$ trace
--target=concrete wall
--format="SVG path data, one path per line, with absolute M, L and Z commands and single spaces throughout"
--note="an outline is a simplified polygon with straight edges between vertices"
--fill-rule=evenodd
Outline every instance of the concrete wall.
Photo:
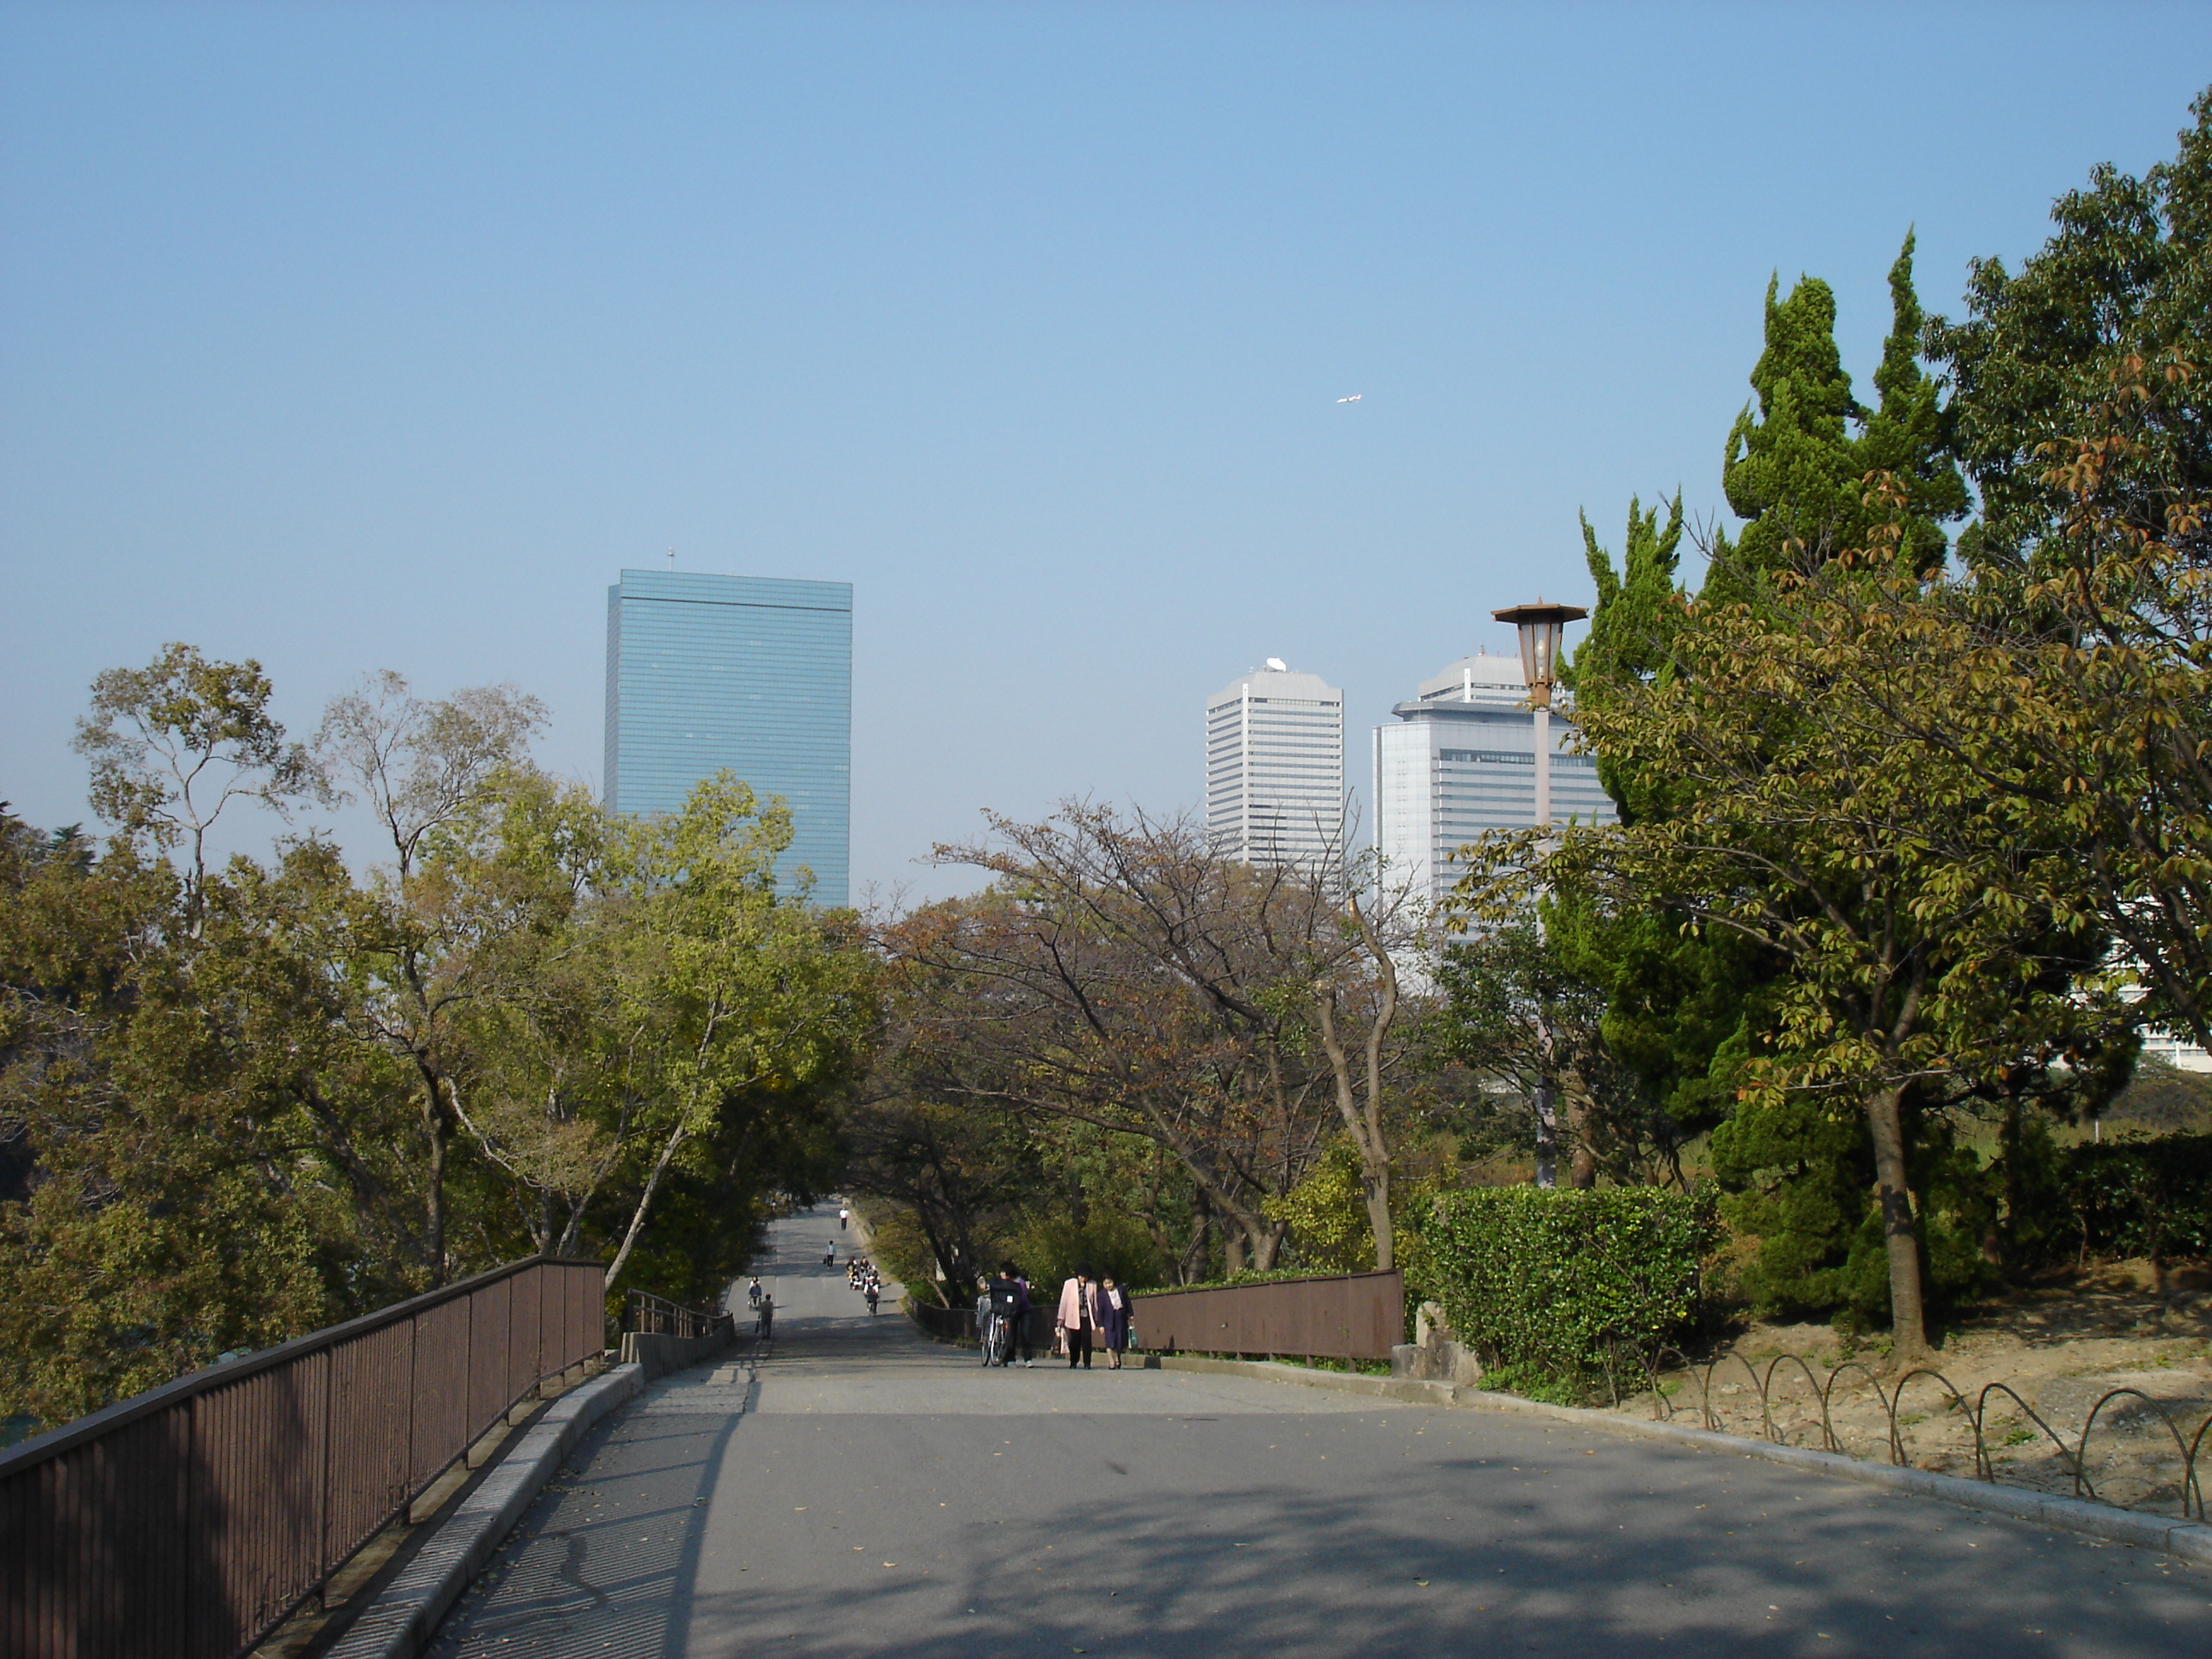
M 621 1362 L 641 1365 L 647 1381 L 691 1366 L 735 1345 L 734 1329 L 726 1325 L 704 1337 L 688 1339 L 658 1334 L 624 1333 L 622 1339 Z

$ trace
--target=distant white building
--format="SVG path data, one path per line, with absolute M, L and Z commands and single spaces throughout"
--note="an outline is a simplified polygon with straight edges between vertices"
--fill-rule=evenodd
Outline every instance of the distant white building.
M 1206 700 L 1206 819 L 1210 841 L 1218 855 L 1258 865 L 1314 866 L 1342 854 L 1346 820 L 1344 763 L 1344 702 L 1342 691 L 1312 674 L 1291 671 L 1282 659 L 1273 659 Z
M 1517 656 L 1478 654 L 1460 659 L 1420 685 L 1416 698 L 1393 707 L 1394 722 L 1375 729 L 1373 757 L 1376 845 L 1386 883 L 1407 884 L 1414 899 L 1439 903 L 1465 872 L 1453 854 L 1486 830 L 1533 827 L 1535 817 L 1535 722 Z M 1563 711 L 1555 709 L 1550 720 L 1552 821 L 1614 822 L 1614 805 L 1599 784 L 1593 758 L 1565 752 L 1575 734 Z
M 2143 1057 L 2160 1060 L 2179 1070 L 2194 1073 L 2212 1073 L 2212 1054 L 2186 1039 L 2162 1030 L 2146 1030 L 2142 1033 L 2142 1051 Z

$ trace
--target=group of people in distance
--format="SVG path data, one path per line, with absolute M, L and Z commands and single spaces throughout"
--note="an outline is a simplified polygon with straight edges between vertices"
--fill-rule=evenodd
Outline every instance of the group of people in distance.
M 872 1317 L 878 1311 L 881 1286 L 880 1276 L 870 1258 L 854 1253 L 848 1261 L 848 1285 L 854 1289 L 862 1293 Z
M 1128 1291 L 1110 1275 L 1097 1277 L 1087 1262 L 1063 1283 L 1055 1312 L 1054 1353 L 1066 1355 L 1070 1367 L 1091 1368 L 1094 1352 L 1104 1352 L 1109 1369 L 1119 1369 L 1131 1340 L 1133 1304 Z M 975 1306 L 976 1327 L 984 1364 L 1035 1365 L 1029 1331 L 1032 1305 L 1029 1283 L 1012 1261 L 1002 1262 L 998 1274 L 980 1277 Z

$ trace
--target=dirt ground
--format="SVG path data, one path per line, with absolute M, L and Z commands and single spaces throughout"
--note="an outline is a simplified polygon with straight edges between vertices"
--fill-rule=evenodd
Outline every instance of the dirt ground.
M 1980 1409 L 1986 1451 L 2000 1482 L 2070 1495 L 2078 1456 L 2089 1494 L 2116 1504 L 2179 1514 L 2190 1449 L 2196 1447 L 2193 1516 L 2212 1475 L 2212 1265 L 2169 1266 L 2165 1295 L 2155 1293 L 2148 1261 L 2110 1263 L 2017 1291 L 1960 1320 L 1923 1372 L 1904 1372 L 1876 1349 L 1856 1350 L 1827 1325 L 1753 1324 L 1710 1366 L 1710 1406 L 1717 1426 L 1730 1432 L 1822 1448 L 1822 1389 L 1836 1449 L 1887 1461 L 1892 1413 L 1907 1462 L 1923 1468 L 1972 1478 L 1977 1474 L 1972 1416 Z M 1709 1370 L 1662 1370 L 1666 1415 L 1694 1424 Z M 1618 1407 L 1626 1414 L 1654 1414 L 1648 1392 Z

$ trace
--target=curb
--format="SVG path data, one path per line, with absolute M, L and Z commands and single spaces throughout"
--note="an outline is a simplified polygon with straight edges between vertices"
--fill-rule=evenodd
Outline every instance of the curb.
M 434 1531 L 402 1571 L 362 1612 L 331 1652 L 331 1659 L 412 1659 L 434 1636 L 447 1612 L 483 1567 L 583 1434 L 610 1411 L 641 1393 L 646 1382 L 642 1367 L 633 1363 L 617 1366 L 555 1401 Z
M 1647 1422 L 1525 1400 L 1516 1396 L 1442 1382 L 1322 1371 L 1272 1362 L 1222 1360 L 1175 1355 L 1147 1355 L 1146 1367 L 1248 1376 L 1413 1403 L 1538 1415 L 1565 1423 L 1750 1457 L 2063 1530 L 2160 1551 L 2191 1561 L 2212 1564 L 2212 1526 L 2191 1521 L 2172 1520 L 2086 1500 L 2039 1492 L 1657 1421 Z

